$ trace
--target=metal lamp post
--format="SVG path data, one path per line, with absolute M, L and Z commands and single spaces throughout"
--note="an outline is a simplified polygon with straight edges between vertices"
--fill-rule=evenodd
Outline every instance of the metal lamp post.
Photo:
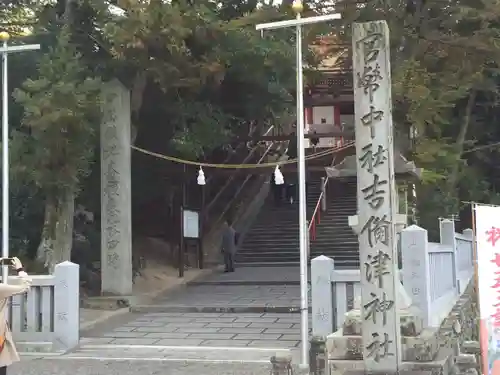
M 6 32 L 0 32 L 0 40 L 2 43 L 2 47 L 0 47 L 0 53 L 2 57 L 2 258 L 9 258 L 9 220 L 10 216 L 9 207 L 9 147 L 8 142 L 9 138 L 8 117 L 8 53 L 36 50 L 40 49 L 40 44 L 30 45 L 8 46 L 8 42 L 10 35 Z M 8 266 L 2 266 L 2 282 L 7 284 L 8 278 Z
M 301 0 L 295 0 L 292 5 L 292 9 L 296 14 L 296 19 L 262 24 L 256 26 L 256 30 L 266 30 L 290 27 L 296 26 L 296 82 L 297 102 L 296 106 L 297 116 L 297 132 L 299 199 L 299 228 L 300 250 L 300 269 L 301 303 L 301 367 L 308 368 L 308 337 L 309 333 L 308 324 L 308 254 L 306 198 L 305 171 L 304 127 L 303 76 L 302 35 L 302 25 L 313 24 L 342 18 L 340 13 L 312 17 L 302 18 L 303 5 Z

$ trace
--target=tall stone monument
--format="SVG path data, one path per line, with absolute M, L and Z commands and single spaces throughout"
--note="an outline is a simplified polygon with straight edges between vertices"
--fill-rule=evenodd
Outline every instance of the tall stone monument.
M 398 316 L 398 292 L 396 223 L 398 202 L 395 180 L 391 90 L 389 47 L 389 31 L 385 20 L 365 23 L 354 23 L 352 33 L 356 149 L 357 163 L 357 199 L 358 203 L 357 222 L 357 229 L 360 252 L 361 282 L 361 301 L 363 358 L 365 370 L 370 372 L 397 373 L 401 361 L 400 340 L 400 320 Z
M 128 296 L 132 294 L 132 259 L 131 216 L 131 156 L 130 139 L 131 129 L 130 106 L 130 93 L 119 81 L 115 80 L 105 84 L 103 92 L 103 119 L 100 131 L 101 159 L 101 290 L 103 295 Z

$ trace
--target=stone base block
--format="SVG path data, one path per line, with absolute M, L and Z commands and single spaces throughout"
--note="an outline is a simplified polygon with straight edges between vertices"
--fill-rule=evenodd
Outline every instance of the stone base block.
M 339 330 L 328 336 L 327 335 L 326 344 L 326 358 L 329 360 L 362 360 L 362 340 L 361 336 L 348 336 L 343 334 L 342 330 Z
M 26 342 L 22 341 L 20 342 L 16 342 L 16 348 L 19 353 L 54 353 L 59 351 L 52 342 Z
M 407 310 L 399 311 L 400 316 L 401 334 L 403 336 L 416 336 L 422 331 L 423 327 L 423 322 L 422 318 L 418 317 L 413 313 Z M 357 310 L 352 310 L 346 313 L 345 320 L 343 326 L 343 331 L 345 335 L 352 336 L 362 336 L 362 320 L 361 311 L 356 309 Z
M 469 372 L 471 373 L 474 372 L 470 370 L 478 370 L 479 368 L 479 364 L 477 363 L 476 356 L 472 354 L 462 354 L 456 357 L 455 358 L 455 366 L 457 371 L 456 372 L 460 374 L 464 374 Z
M 287 354 L 284 355 L 282 354 L 278 355 L 275 355 L 270 358 L 271 368 L 271 375 L 287 375 L 291 374 L 292 370 L 292 359 L 291 355 Z
M 343 375 L 432 375 L 432 371 L 423 371 L 405 370 L 394 372 L 393 373 L 385 371 L 386 372 L 367 372 L 363 370 L 360 371 L 356 370 L 346 370 Z
M 450 374 L 452 373 L 453 363 L 453 356 L 450 350 L 440 350 L 435 360 L 428 362 L 403 362 L 398 373 L 402 375 L 419 374 L 431 375 Z M 365 371 L 363 360 L 328 360 L 327 374 L 332 375 L 359 374 L 367 374 L 371 375 L 375 373 Z
M 412 337 L 402 336 L 402 345 L 403 361 L 411 361 L 422 362 L 435 360 L 434 359 L 439 352 L 440 346 L 437 328 L 426 328 L 418 336 Z
M 461 348 L 464 354 L 472 354 L 479 355 L 480 353 L 480 345 L 478 341 L 464 341 L 462 344 Z
M 434 360 L 440 348 L 438 338 L 437 329 L 425 329 L 417 337 L 402 337 L 402 353 L 403 361 L 411 361 L 422 362 Z M 328 359 L 341 360 L 362 360 L 362 340 L 361 336 L 347 336 L 340 330 L 326 337 L 326 354 Z

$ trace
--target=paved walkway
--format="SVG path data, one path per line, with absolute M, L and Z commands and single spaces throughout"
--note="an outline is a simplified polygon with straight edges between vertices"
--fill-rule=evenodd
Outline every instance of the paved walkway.
M 82 345 L 95 345 L 110 344 L 114 345 L 177 346 L 185 347 L 192 346 L 231 347 L 297 348 L 300 340 L 300 314 L 287 314 L 265 313 L 261 314 L 217 313 L 149 313 L 140 316 L 105 333 L 95 333 L 82 340 Z
M 74 361 L 81 358 L 128 359 L 136 361 L 145 358 L 155 361 L 201 361 L 216 362 L 232 360 L 239 363 L 268 363 L 270 356 L 281 351 L 297 356 L 299 352 L 300 338 L 300 286 L 295 282 L 299 280 L 298 268 L 278 267 L 280 268 L 261 267 L 263 268 L 241 268 L 230 274 L 217 273 L 204 280 L 177 290 L 158 299 L 154 304 L 138 306 L 135 312 L 87 333 L 81 341 L 81 347 L 69 355 Z

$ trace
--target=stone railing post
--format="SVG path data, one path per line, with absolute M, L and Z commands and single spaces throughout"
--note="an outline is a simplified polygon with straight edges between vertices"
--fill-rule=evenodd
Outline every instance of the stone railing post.
M 428 234 L 426 229 L 413 225 L 401 231 L 401 242 L 403 281 L 405 290 L 409 293 L 415 307 L 419 309 L 422 314 L 423 323 L 424 327 L 428 327 L 431 320 L 430 317 L 431 312 L 430 308 L 431 304 L 430 287 L 429 257 L 428 248 Z
M 452 263 L 452 267 L 454 279 L 454 285 L 457 293 L 460 293 L 460 287 L 458 277 L 459 272 L 458 271 L 457 248 L 456 236 L 455 229 L 455 225 L 453 220 L 444 219 L 440 221 L 440 241 L 442 245 L 450 246 L 453 250 Z
M 332 271 L 334 268 L 334 260 L 328 257 L 321 255 L 311 260 L 311 286 L 312 308 L 312 336 L 325 337 L 333 332 L 334 322 L 333 300 L 332 291 Z
M 469 253 L 470 255 L 470 260 L 471 270 L 473 270 L 474 266 L 474 237 L 473 230 L 469 228 L 464 230 L 463 230 L 462 234 L 465 236 L 469 239 L 470 239 L 470 249 Z
M 79 265 L 68 261 L 56 264 L 54 272 L 55 281 L 54 288 L 54 323 L 55 345 L 65 350 L 71 349 L 75 347 L 79 344 L 79 306 L 80 302 L 79 291 L 80 286 L 79 283 Z
M 463 235 L 470 239 L 472 242 L 473 240 L 473 230 L 469 228 L 468 229 L 464 229 L 463 231 Z

